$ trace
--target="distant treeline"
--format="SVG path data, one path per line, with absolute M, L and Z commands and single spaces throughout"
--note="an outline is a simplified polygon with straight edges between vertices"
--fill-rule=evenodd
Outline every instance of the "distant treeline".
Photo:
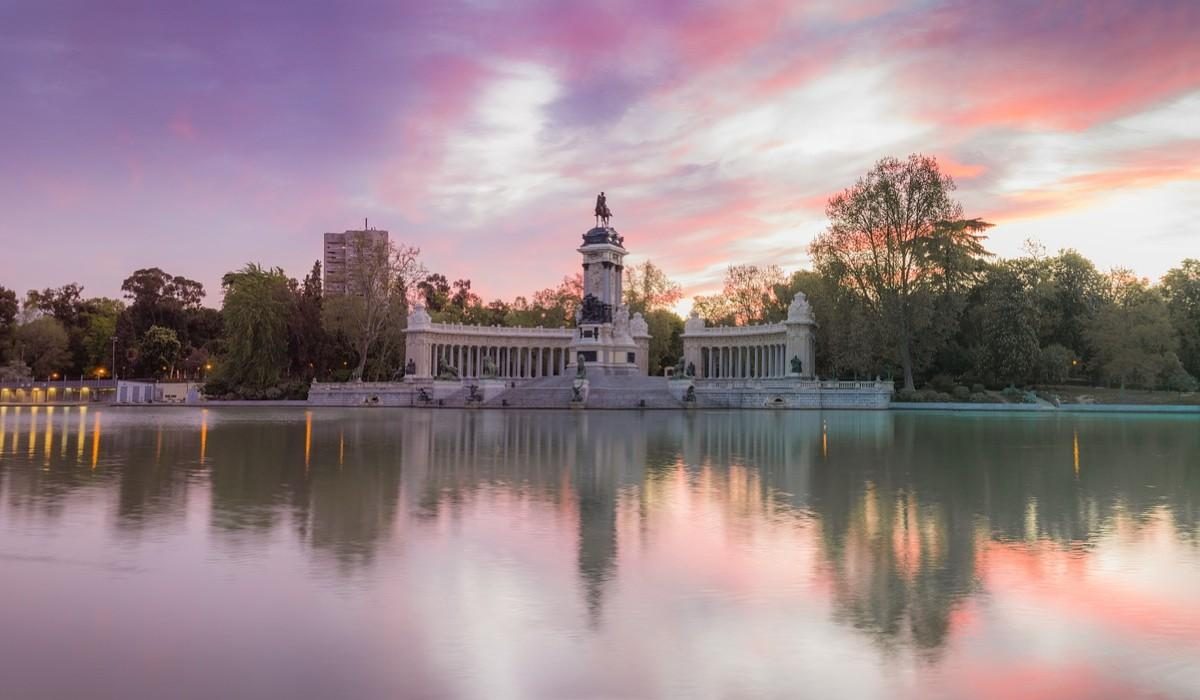
M 1051 254 L 1030 242 L 1021 258 L 997 259 L 986 249 L 987 222 L 965 217 L 951 194 L 955 185 L 932 158 L 914 155 L 905 160 L 885 158 L 853 186 L 828 201 L 829 228 L 808 246 L 814 269 L 787 274 L 777 266 L 732 265 L 719 294 L 694 298 L 693 310 L 712 325 L 780 322 L 797 292 L 805 293 L 817 317 L 818 373 L 829 378 L 894 377 L 909 392 L 919 386 L 984 385 L 993 388 L 1078 381 L 1195 392 L 1200 371 L 1200 260 L 1185 259 L 1155 284 L 1122 268 L 1103 272 L 1074 249 Z M 405 363 L 402 331 L 411 305 L 421 302 L 437 321 L 491 325 L 560 327 L 573 325 L 583 286 L 578 274 L 530 296 L 484 303 L 466 279 L 453 280 L 424 268 L 417 248 L 359 240 L 347 296 L 323 296 L 319 261 L 302 280 L 291 279 L 280 269 L 251 264 L 223 276 L 224 299 L 220 311 L 201 305 L 206 293 L 200 283 L 153 268 L 137 270 L 122 282 L 123 300 L 85 297 L 79 284 L 27 292 L 24 299 L 0 286 L 0 379 L 118 376 L 203 378 L 211 395 L 247 398 L 302 397 L 311 381 L 398 379 Z M 681 288 L 651 261 L 626 268 L 625 302 L 646 317 L 652 336 L 650 366 L 655 373 L 678 362 L 684 320 L 671 309 L 681 300 Z

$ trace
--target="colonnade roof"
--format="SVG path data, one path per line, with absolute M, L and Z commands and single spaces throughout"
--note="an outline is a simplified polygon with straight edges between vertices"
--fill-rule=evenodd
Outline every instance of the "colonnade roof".
M 404 333 L 423 333 L 439 335 L 464 335 L 495 339 L 525 339 L 536 338 L 559 339 L 570 339 L 574 337 L 575 330 L 570 328 L 517 327 L 505 326 L 488 326 L 461 324 L 447 324 L 435 323 L 430 325 L 405 329 Z

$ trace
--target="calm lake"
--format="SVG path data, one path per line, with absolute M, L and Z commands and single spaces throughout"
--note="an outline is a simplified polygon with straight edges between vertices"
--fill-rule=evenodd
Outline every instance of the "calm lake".
M 357 409 L 0 408 L 0 698 L 656 698 L 935 698 L 1200 697 L 1200 420 L 1195 417 L 867 412 L 549 412 Z

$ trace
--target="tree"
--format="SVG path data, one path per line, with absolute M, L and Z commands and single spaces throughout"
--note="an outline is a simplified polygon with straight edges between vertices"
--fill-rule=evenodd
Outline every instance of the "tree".
M 482 303 L 480 297 L 471 291 L 471 281 L 468 279 L 458 279 L 453 284 L 453 293 L 450 298 L 449 304 L 463 313 L 470 307 L 477 306 Z
M 665 368 L 675 366 L 683 352 L 682 334 L 684 329 L 684 320 L 671 310 L 662 308 L 650 310 L 644 316 L 651 336 L 648 351 L 648 369 L 651 376 L 661 374 Z
M 77 317 L 81 312 L 83 306 L 82 287 L 74 282 L 58 288 L 47 288 L 41 291 L 31 290 L 27 292 L 25 304 L 28 308 L 34 309 L 39 312 L 53 316 L 66 326 L 74 325 Z
M 1069 349 L 1056 343 L 1041 349 L 1038 360 L 1037 379 L 1041 382 L 1056 384 L 1064 383 L 1069 377 L 1072 369 L 1078 362 L 1078 357 Z
M 9 358 L 16 327 L 16 320 L 19 306 L 15 292 L 0 285 L 0 363 Z
M 736 325 L 736 318 L 730 300 L 721 294 L 713 295 L 698 295 L 693 298 L 692 312 L 704 320 L 706 324 L 711 326 Z
M 1118 384 L 1123 390 L 1128 384 L 1150 388 L 1163 385 L 1180 364 L 1176 352 L 1179 346 L 1167 305 L 1159 291 L 1120 270 L 1109 276 L 1111 287 L 1110 300 L 1095 315 L 1085 328 L 1085 336 L 1094 353 L 1094 360 L 1101 376 L 1105 381 Z
M 351 380 L 362 381 L 371 352 L 379 351 L 373 374 L 377 376 L 389 376 L 393 365 L 402 366 L 403 356 L 402 335 L 411 295 L 423 297 L 427 303 L 432 299 L 444 309 L 449 303 L 449 285 L 441 275 L 427 275 L 419 260 L 419 248 L 360 238 L 355 240 L 355 274 L 349 276 L 346 296 L 327 299 L 323 309 L 323 320 L 326 328 L 335 333 L 344 333 L 351 343 L 357 355 L 357 363 L 351 374 Z
M 288 321 L 292 314 L 293 301 L 287 277 L 280 268 L 265 268 L 255 263 L 249 263 L 239 270 L 225 274 L 222 279 L 224 299 L 221 311 L 225 335 L 225 352 L 220 362 L 217 380 L 231 387 L 259 390 L 275 385 L 286 368 L 288 359 Z
M 451 286 L 446 277 L 439 273 L 431 273 L 422 280 L 417 285 L 427 311 L 431 314 L 443 311 L 450 304 Z
M 1162 292 L 1168 308 L 1169 316 L 1180 340 L 1179 357 L 1186 371 L 1195 377 L 1200 377 L 1200 259 L 1189 258 L 1184 260 L 1181 265 L 1168 271 L 1162 281 Z
M 735 319 L 738 324 L 745 325 L 762 322 L 765 318 L 767 309 L 774 299 L 774 292 L 776 285 L 783 283 L 785 279 L 781 268 L 776 265 L 759 266 L 746 264 L 747 265 L 732 265 L 728 268 L 722 293 L 729 301 Z
M 81 368 L 85 373 L 94 373 L 98 367 L 107 367 L 111 361 L 112 339 L 116 333 L 118 319 L 123 310 L 123 304 L 116 300 L 104 298 L 90 300 L 89 310 L 85 314 L 84 327 L 82 331 L 81 342 L 83 357 Z
M 533 294 L 531 303 L 525 304 L 523 309 L 519 309 L 516 301 L 510 306 L 511 310 L 506 324 L 519 326 L 564 327 L 574 325 L 576 312 L 580 305 L 583 294 L 583 281 L 582 272 L 563 277 L 559 285 L 540 290 Z
M 657 309 L 669 309 L 683 297 L 680 285 L 669 279 L 664 272 L 651 261 L 646 261 L 640 264 L 625 267 L 624 294 L 624 302 L 632 313 L 640 312 L 644 314 Z
M 767 310 L 767 322 L 780 322 L 786 319 L 788 307 L 798 293 L 804 293 L 819 324 L 816 329 L 817 358 L 818 372 L 837 377 L 849 376 L 862 377 L 880 373 L 881 358 L 884 354 L 880 335 L 876 326 L 868 317 L 864 304 L 836 279 L 811 270 L 798 270 L 784 283 L 776 286 L 774 303 Z
M 786 279 L 780 267 L 776 265 L 762 266 L 745 264 L 731 266 L 727 269 L 721 294 L 710 296 L 698 296 L 693 298 L 693 310 L 712 325 L 746 325 L 765 321 L 773 308 L 777 308 L 776 287 L 785 283 Z
M 137 270 L 123 281 L 121 288 L 131 303 L 127 309 L 135 334 L 140 336 L 152 325 L 170 327 L 181 335 L 185 330 L 185 311 L 200 309 L 205 292 L 201 283 L 179 276 L 173 276 L 156 267 Z
M 55 372 L 62 371 L 70 361 L 67 333 L 61 322 L 51 316 L 42 316 L 20 326 L 15 331 L 16 356 L 31 368 L 34 377 L 46 377 Z
M 182 347 L 177 335 L 173 329 L 160 326 L 151 326 L 142 337 L 139 349 L 139 357 L 143 368 L 149 375 L 158 378 L 171 375 L 179 358 Z
M 994 385 L 1010 384 L 1024 385 L 1032 378 L 1040 356 L 1035 321 L 1035 311 L 1017 270 L 1005 265 L 995 266 L 988 278 L 983 295 L 981 353 L 985 363 L 985 373 Z
M 1043 308 L 1044 317 L 1053 323 L 1047 336 L 1042 339 L 1044 345 L 1058 343 L 1079 354 L 1087 353 L 1088 347 L 1085 337 L 1085 329 L 1093 316 L 1103 303 L 1108 285 L 1104 277 L 1095 267 L 1092 262 L 1074 250 L 1066 249 L 1046 261 L 1050 291 L 1050 308 Z
M 819 269 L 843 281 L 864 301 L 876 322 L 891 332 L 903 372 L 905 389 L 914 389 L 913 339 L 928 325 L 931 317 L 931 290 L 937 290 L 940 266 L 932 251 L 953 243 L 953 237 L 938 234 L 947 230 L 946 222 L 960 222 L 962 207 L 949 196 L 955 186 L 951 177 L 940 172 L 935 158 L 914 154 L 905 161 L 886 157 L 852 187 L 830 198 L 826 210 L 831 226 L 810 245 L 810 252 Z
M 315 261 L 313 266 L 301 284 L 292 286 L 293 301 L 288 321 L 289 343 L 288 351 L 290 372 L 294 375 L 300 375 L 310 378 L 321 375 L 329 360 L 330 339 L 322 321 L 323 294 L 321 261 Z

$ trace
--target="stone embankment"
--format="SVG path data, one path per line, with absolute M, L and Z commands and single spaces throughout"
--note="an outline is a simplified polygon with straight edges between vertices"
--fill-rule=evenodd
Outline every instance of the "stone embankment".
M 460 381 L 422 380 L 408 382 L 327 384 L 314 382 L 309 395 L 309 405 L 352 406 L 471 407 L 565 409 L 576 407 L 595 409 L 768 408 L 791 409 L 885 409 L 889 406 L 891 387 L 887 382 L 826 382 L 796 379 L 755 380 L 698 380 L 597 373 L 589 373 L 587 391 L 582 401 L 574 401 L 574 376 L 558 376 L 527 380 L 464 380 Z

